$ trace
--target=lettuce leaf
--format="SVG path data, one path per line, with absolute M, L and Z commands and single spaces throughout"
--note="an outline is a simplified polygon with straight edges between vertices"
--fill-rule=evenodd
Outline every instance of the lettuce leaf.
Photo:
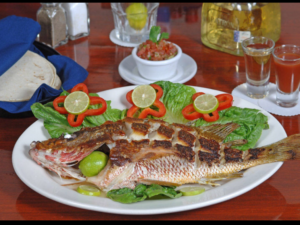
M 181 112 L 184 107 L 192 103 L 192 97 L 194 93 L 196 93 L 195 89 L 186 85 L 178 83 L 173 83 L 169 81 L 159 81 L 154 83 L 158 85 L 163 89 L 163 95 L 160 100 L 163 102 L 166 108 L 166 113 L 164 117 L 158 119 L 162 119 L 170 123 L 185 123 L 190 122 L 184 118 Z
M 44 121 L 44 126 L 48 132 L 51 138 L 57 138 L 64 134 L 71 134 L 79 130 L 83 127 L 93 127 L 98 126 L 109 120 L 114 122 L 118 120 L 123 119 L 125 116 L 124 110 L 114 109 L 111 108 L 111 101 L 107 101 L 107 108 L 106 112 L 101 115 L 95 116 L 86 116 L 81 126 L 75 127 L 70 126 L 67 120 L 67 115 L 61 114 L 55 110 L 53 106 L 53 102 L 49 102 L 44 105 L 40 103 L 35 103 L 30 107 L 35 117 Z M 91 105 L 88 107 L 92 109 L 99 108 L 100 104 L 98 105 Z M 96 94 L 90 93 L 91 96 L 99 96 Z
M 236 123 L 241 126 L 235 130 L 225 138 L 224 142 L 227 142 L 240 139 L 245 139 L 248 141 L 246 144 L 239 146 L 231 146 L 234 148 L 241 150 L 247 150 L 254 147 L 261 135 L 263 129 L 269 129 L 268 121 L 268 117 L 260 112 L 259 110 L 255 109 L 245 108 L 241 108 L 234 106 L 230 107 L 230 108 L 223 110 L 219 112 L 220 117 L 217 121 L 213 122 L 206 122 L 202 117 L 195 122 L 195 126 L 207 126 L 213 124 L 224 124 L 232 122 Z
M 128 204 L 137 202 L 145 200 L 148 198 L 152 198 L 153 196 L 157 196 L 162 195 L 171 198 L 177 198 L 182 196 L 182 193 L 175 191 L 175 187 L 159 186 L 161 185 L 155 184 L 148 185 L 142 184 L 138 184 L 133 190 L 125 187 L 125 188 L 111 190 L 111 191 L 107 192 L 107 197 L 113 200 L 121 203 Z

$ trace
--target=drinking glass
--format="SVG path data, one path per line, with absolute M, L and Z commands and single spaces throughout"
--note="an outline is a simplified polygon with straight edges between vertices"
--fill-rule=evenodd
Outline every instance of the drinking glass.
M 263 37 L 251 37 L 242 41 L 242 45 L 244 53 L 246 73 L 247 93 L 248 96 L 255 99 L 259 99 L 264 98 L 268 95 L 269 91 L 269 83 L 271 62 L 270 57 L 275 44 L 273 40 L 269 38 Z
M 276 85 L 276 102 L 279 106 L 286 107 L 292 107 L 298 104 L 298 99 L 299 95 L 300 73 L 300 46 L 292 45 L 283 45 L 277 47 L 272 51 L 274 62 L 275 67 Z
M 149 39 L 149 35 L 151 27 L 156 25 L 157 19 L 157 10 L 160 3 L 139 3 L 144 5 L 148 10 L 144 13 L 136 13 L 127 15 L 126 10 L 132 3 L 111 3 L 111 7 L 113 15 L 115 28 L 116 37 L 122 41 L 131 43 L 135 43 L 139 44 Z M 139 9 L 135 9 L 138 11 Z

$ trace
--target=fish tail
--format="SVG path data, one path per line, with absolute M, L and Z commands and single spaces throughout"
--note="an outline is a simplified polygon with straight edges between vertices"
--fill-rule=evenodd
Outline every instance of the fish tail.
M 251 160 L 258 159 L 264 163 L 276 162 L 280 161 L 295 160 L 299 160 L 300 158 L 300 134 L 296 134 L 288 137 L 270 145 L 258 148 L 248 150 L 248 154 L 246 155 L 245 160 Z

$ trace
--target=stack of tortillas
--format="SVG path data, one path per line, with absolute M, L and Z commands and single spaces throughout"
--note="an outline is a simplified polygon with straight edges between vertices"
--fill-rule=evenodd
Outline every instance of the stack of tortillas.
M 0 101 L 14 102 L 27 101 L 33 96 L 34 92 L 38 89 L 40 85 L 44 83 L 58 90 L 61 86 L 61 81 L 57 74 L 54 66 L 47 60 L 41 56 L 31 51 L 27 51 L 16 63 L 3 74 L 0 77 Z

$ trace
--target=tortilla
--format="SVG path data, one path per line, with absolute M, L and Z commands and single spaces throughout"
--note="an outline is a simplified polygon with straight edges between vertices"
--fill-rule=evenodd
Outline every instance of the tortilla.
M 27 51 L 17 62 L 2 75 L 0 77 L 0 101 L 17 102 L 24 101 L 28 101 L 39 87 L 40 85 L 44 83 L 56 89 L 60 89 L 61 83 L 60 78 L 56 74 L 56 70 L 54 66 L 47 60 L 41 56 L 31 51 Z

